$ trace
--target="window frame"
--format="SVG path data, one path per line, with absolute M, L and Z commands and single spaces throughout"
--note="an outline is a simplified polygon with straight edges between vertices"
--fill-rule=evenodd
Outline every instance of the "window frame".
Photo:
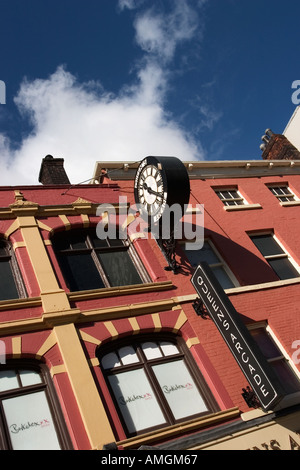
M 280 406 L 289 406 L 295 403 L 299 403 L 300 391 L 300 373 L 294 363 L 292 359 L 288 354 L 279 340 L 276 336 L 268 323 L 264 321 L 260 322 L 254 323 L 247 326 L 250 333 L 256 330 L 263 329 L 265 333 L 271 340 L 275 346 L 278 350 L 279 354 L 269 359 L 262 353 L 267 361 L 272 368 L 272 364 L 280 362 L 286 364 L 299 382 L 299 390 L 286 394 L 282 401 L 280 402 Z M 279 381 L 284 389 L 284 385 L 277 375 Z
M 297 279 L 300 275 L 300 267 L 287 250 L 284 246 L 278 239 L 274 233 L 270 231 L 261 231 L 263 232 L 248 233 L 250 239 L 253 244 L 261 255 L 266 261 L 275 274 L 278 278 L 278 279 L 282 281 L 290 279 Z M 254 242 L 253 238 L 257 236 L 266 236 L 271 237 L 282 251 L 282 253 L 278 254 L 268 255 L 264 255 L 259 249 Z M 291 265 L 299 275 L 287 278 L 281 278 L 277 273 L 268 260 L 272 261 L 273 260 L 278 260 L 281 259 L 287 259 Z
M 237 187 L 231 186 L 227 186 L 229 187 L 219 188 L 214 188 L 214 190 L 219 199 L 222 201 L 225 207 L 243 206 L 248 204 L 247 200 L 242 195 Z M 224 197 L 222 193 L 226 193 L 225 192 L 229 193 L 231 197 Z M 231 195 L 231 193 L 235 193 L 235 195 Z M 234 204 L 230 204 L 231 201 Z
M 206 242 L 209 246 L 209 247 L 215 256 L 218 258 L 219 262 L 217 263 L 208 263 L 209 266 L 212 270 L 214 273 L 214 268 L 221 268 L 225 273 L 233 285 L 232 286 L 225 289 L 231 289 L 235 288 L 240 287 L 240 284 L 230 268 L 214 244 L 210 239 L 211 238 L 205 238 L 203 241 L 203 247 Z M 186 257 L 189 263 L 192 267 L 196 267 L 190 263 L 188 255 L 186 252 L 186 248 L 184 247 L 183 246 L 183 250 Z M 181 242 L 181 245 L 188 245 L 196 242 L 189 241 L 187 242 Z M 197 250 L 189 250 L 192 251 L 199 251 Z
M 274 197 L 276 197 L 279 202 L 283 205 L 292 203 L 299 202 L 299 198 L 297 198 L 296 194 L 292 191 L 288 184 L 289 183 L 274 183 L 270 184 L 267 184 L 268 189 L 270 190 Z M 277 189 L 282 190 L 282 188 L 283 188 L 287 189 L 288 193 L 278 194 L 277 195 L 274 191 L 279 190 Z M 281 200 L 283 199 L 288 199 L 286 200 Z
M 179 337 L 174 338 L 174 335 L 162 333 L 154 334 L 141 334 L 134 339 L 126 337 L 113 342 L 110 342 L 98 348 L 96 354 L 99 361 L 99 367 L 104 379 L 116 411 L 126 435 L 128 438 L 188 421 L 202 416 L 211 414 L 220 410 L 219 406 L 196 363 L 190 353 L 183 339 Z M 165 423 L 143 428 L 134 432 L 130 432 L 120 409 L 118 405 L 117 400 L 108 379 L 109 375 L 115 375 L 138 369 L 143 370 L 155 395 L 159 407 L 166 421 Z M 202 412 L 178 419 L 175 418 L 152 368 L 154 366 L 160 364 L 167 364 L 178 360 L 182 360 L 195 384 L 198 391 L 208 411 Z M 141 362 L 118 366 L 113 372 L 112 369 L 105 370 L 101 365 L 101 361 L 104 356 L 110 352 L 115 352 L 125 346 L 133 346 Z M 166 341 L 173 343 L 177 348 L 179 352 L 178 354 L 146 360 L 143 352 L 141 355 L 141 344 L 147 342 L 153 342 L 157 343 Z
M 5 412 L 3 406 L 2 401 L 9 398 L 15 398 L 37 392 L 44 391 L 49 408 L 52 417 L 55 430 L 58 441 L 62 450 L 72 450 L 73 448 L 57 395 L 54 385 L 51 378 L 50 373 L 46 365 L 37 361 L 28 359 L 12 360 L 7 360 L 5 364 L 0 364 L 0 371 L 7 370 L 12 370 L 17 372 L 19 387 L 10 389 L 0 392 L 0 449 L 13 450 L 13 445 L 10 439 L 5 416 Z M 19 370 L 31 370 L 37 372 L 41 379 L 41 383 L 24 386 L 20 383 L 19 374 Z
M 12 297 L 14 298 L 9 297 L 0 300 L 11 300 L 15 298 L 27 298 L 27 293 L 18 263 L 17 262 L 15 254 L 11 244 L 8 241 L 1 238 L 0 241 L 0 262 L 8 262 L 8 263 L 14 284 L 15 290 L 16 288 L 17 297 Z M 2 254 L 2 248 L 5 251 Z
M 81 289 L 73 288 L 72 283 L 67 275 L 62 261 L 64 257 L 83 255 L 89 255 L 89 259 L 93 260 L 93 267 L 95 267 L 104 286 L 97 287 L 100 288 L 119 287 L 116 285 L 110 283 L 109 278 L 105 271 L 105 264 L 101 262 L 96 253 L 107 253 L 126 252 L 141 282 L 136 285 L 150 282 L 149 276 L 145 268 L 134 249 L 129 239 L 118 239 L 120 242 L 119 246 L 111 244 L 108 237 L 105 240 L 108 246 L 96 246 L 93 242 L 92 234 L 96 235 L 96 227 L 92 227 L 88 229 L 75 228 L 67 232 L 57 232 L 53 235 L 52 242 L 53 249 L 65 282 L 71 292 L 77 292 L 83 289 Z M 72 248 L 70 235 L 83 235 L 86 246 L 81 248 Z M 69 248 L 64 249 L 60 249 L 56 245 L 61 239 L 64 241 L 69 241 Z M 95 288 L 93 287 L 82 290 L 91 290 Z

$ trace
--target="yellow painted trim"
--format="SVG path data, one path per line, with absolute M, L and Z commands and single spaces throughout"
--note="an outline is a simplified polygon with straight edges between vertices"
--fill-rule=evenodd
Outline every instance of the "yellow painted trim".
M 134 317 L 130 318 L 128 318 L 130 324 L 133 330 L 133 334 L 138 334 L 140 331 L 140 327 L 136 318 Z
M 229 409 L 184 422 L 157 430 L 124 440 L 116 442 L 117 446 L 122 446 L 124 450 L 137 449 L 143 445 L 150 445 L 163 440 L 178 437 L 192 431 L 197 431 L 207 427 L 218 425 L 225 421 L 240 417 L 240 411 L 237 407 Z
M 110 334 L 113 339 L 117 338 L 119 335 L 115 327 L 111 321 L 106 321 L 108 322 L 104 322 L 105 327 L 106 327 Z
M 101 341 L 99 339 L 94 337 L 83 331 L 79 330 L 79 333 L 82 340 L 93 344 L 97 345 L 97 346 L 101 344 Z
M 186 344 L 189 349 L 193 346 L 197 344 L 200 344 L 200 340 L 196 337 L 192 338 L 189 338 L 186 342 Z
M 63 311 L 71 309 L 66 292 L 60 289 L 51 263 L 48 256 L 44 242 L 41 236 L 38 224 L 34 216 L 30 215 L 23 216 L 18 216 L 18 221 L 23 239 L 26 245 L 28 254 L 40 288 L 41 294 L 41 298 L 44 312 L 53 311 Z
M 21 242 L 15 242 L 12 246 L 14 251 L 19 248 L 26 247 L 26 245 L 24 241 L 19 241 Z
M 64 364 L 59 364 L 61 365 L 52 366 L 50 370 L 51 377 L 53 378 L 54 376 L 55 375 L 68 372 L 67 371 L 66 368 Z
M 59 308 L 53 311 L 50 310 L 40 316 L 33 318 L 14 321 L 8 321 L 0 322 L 0 336 L 6 334 L 20 334 L 20 332 L 34 331 L 48 329 L 66 322 L 76 322 L 76 324 L 99 321 L 105 322 L 112 325 L 112 321 L 121 318 L 127 318 L 130 322 L 133 318 L 133 325 L 138 326 L 135 322 L 135 317 L 147 314 L 151 315 L 155 313 L 171 310 L 175 305 L 176 298 L 171 298 L 163 300 L 126 305 L 115 306 L 81 311 L 75 308 L 64 310 Z M 41 299 L 38 297 L 31 299 L 17 299 L 0 302 L 0 311 L 23 307 L 25 308 L 30 307 L 41 306 Z M 185 315 L 181 312 L 176 324 L 176 328 L 180 329 L 180 327 L 186 320 Z M 116 330 L 112 331 L 113 336 L 118 336 Z
M 96 357 L 92 358 L 90 358 L 89 361 L 90 366 L 92 367 L 96 367 L 100 365 L 99 362 L 98 358 Z
M 124 286 L 116 287 L 111 287 L 89 290 L 73 292 L 68 293 L 68 298 L 72 301 L 88 300 L 106 297 L 114 297 L 116 296 L 140 293 L 149 292 L 156 291 L 154 292 L 169 290 L 174 287 L 172 281 L 164 281 L 160 282 L 153 282 L 141 284 Z
M 44 245 L 47 246 L 52 246 L 52 241 L 49 239 L 45 239 L 44 241 Z
M 28 308 L 33 307 L 31 308 L 37 307 L 42 305 L 42 302 L 40 297 L 33 297 L 31 298 L 24 298 L 12 299 L 0 301 L 0 313 L 1 311 L 12 310 L 22 308 Z
M 74 394 L 77 402 L 92 449 L 103 448 L 104 444 L 115 441 L 115 439 L 92 374 L 81 345 L 80 340 L 74 325 L 68 324 L 55 327 L 54 330 L 72 388 Z
M 16 337 L 12 338 L 12 350 L 14 358 L 21 357 L 22 349 L 22 337 L 20 336 L 18 337 Z
M 177 319 L 176 323 L 173 329 L 174 334 L 175 333 L 180 330 L 183 325 L 187 320 L 187 318 L 185 314 L 182 309 Z
M 14 232 L 19 229 L 19 221 L 16 219 L 10 226 L 6 231 L 4 235 L 5 235 L 5 238 L 8 239 L 10 235 Z
M 137 239 L 144 239 L 146 238 L 145 234 L 137 232 L 138 233 L 135 233 L 129 234 L 129 239 L 132 243 L 133 242 Z
M 59 217 L 63 223 L 65 227 L 66 230 L 70 230 L 71 228 L 71 224 L 66 215 L 62 214 L 60 215 L 59 216 Z
M 47 225 L 39 220 L 38 219 L 37 223 L 40 229 L 50 232 L 52 231 L 52 228 Z
M 133 214 L 129 214 L 126 219 L 122 225 L 122 229 L 125 229 L 129 225 L 135 220 L 135 216 Z
M 152 314 L 151 316 L 155 327 L 155 331 L 157 331 L 161 330 L 162 326 L 161 327 L 161 322 L 159 313 L 154 313 L 156 314 Z
M 90 223 L 89 216 L 86 214 L 81 214 L 81 218 L 83 223 L 84 228 L 85 228 L 89 227 Z
M 56 343 L 57 341 L 55 335 L 52 331 L 42 345 L 36 354 L 36 358 L 39 359 L 43 357 Z

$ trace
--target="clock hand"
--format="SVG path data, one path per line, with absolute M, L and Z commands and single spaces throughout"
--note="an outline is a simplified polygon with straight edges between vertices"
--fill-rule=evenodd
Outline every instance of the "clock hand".
M 147 190 L 149 193 L 154 195 L 162 197 L 160 196 L 162 196 L 161 193 L 157 192 L 151 189 L 153 188 L 150 187 L 146 185 L 148 184 L 144 183 L 143 186 L 143 188 Z

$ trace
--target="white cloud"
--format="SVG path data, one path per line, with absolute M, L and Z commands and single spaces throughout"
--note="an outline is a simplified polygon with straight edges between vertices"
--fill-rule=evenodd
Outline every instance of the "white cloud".
M 36 184 L 42 158 L 47 154 L 64 158 L 66 170 L 72 183 L 78 183 L 92 177 L 95 161 L 138 161 L 148 155 L 175 155 L 185 160 L 195 159 L 201 157 L 201 151 L 189 136 L 174 122 L 166 116 L 157 98 L 160 94 L 157 89 L 161 83 L 159 79 L 160 71 L 149 67 L 140 72 L 140 83 L 128 94 L 117 96 L 110 96 L 102 90 L 101 94 L 94 86 L 78 83 L 75 78 L 61 66 L 46 80 L 36 80 L 32 82 L 24 82 L 15 101 L 21 111 L 29 116 L 34 127 L 33 131 L 22 143 L 21 148 L 16 151 L 10 151 L 8 140 L 0 133 L 0 153 L 6 163 L 0 175 L 0 184 Z
M 65 168 L 73 185 L 92 177 L 96 161 L 138 161 L 148 155 L 173 155 L 185 160 L 203 159 L 202 147 L 165 111 L 165 101 L 169 83 L 169 65 L 179 44 L 190 39 L 196 34 L 197 20 L 195 13 L 186 0 L 175 1 L 173 9 L 166 14 L 159 14 L 152 9 L 137 15 L 135 23 L 137 44 L 146 52 L 136 70 L 136 82 L 123 87 L 118 94 L 112 95 L 97 82 L 79 83 L 74 76 L 61 66 L 48 78 L 29 81 L 24 80 L 16 97 L 15 102 L 24 119 L 30 119 L 33 130 L 22 142 L 18 150 L 13 150 L 13 145 L 4 135 L 0 134 L 0 154 L 3 162 L 0 177 L 0 185 L 36 184 L 42 158 L 48 154 L 65 159 Z M 142 1 L 119 0 L 119 8 L 136 8 Z
M 122 10 L 126 8 L 127 8 L 130 10 L 132 10 L 137 8 L 145 1 L 143 0 L 119 0 L 118 5 L 119 9 Z
M 153 7 L 138 16 L 135 23 L 136 31 L 136 40 L 140 47 L 146 52 L 156 56 L 165 61 L 170 61 L 174 56 L 176 48 L 180 43 L 193 38 L 199 26 L 198 17 L 196 11 L 190 7 L 186 0 L 175 1 L 173 10 L 165 14 L 157 13 Z

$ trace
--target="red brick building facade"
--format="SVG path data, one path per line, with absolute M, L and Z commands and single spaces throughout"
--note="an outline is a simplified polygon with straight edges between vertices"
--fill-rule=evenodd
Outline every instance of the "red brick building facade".
M 190 224 L 204 221 L 204 243 L 196 250 L 192 240 L 177 240 L 175 252 L 178 270 L 165 269 L 168 265 L 165 254 L 157 241 L 135 224 L 136 214 L 127 210 L 134 206 L 134 179 L 138 164 L 97 163 L 93 184 L 71 185 L 63 170 L 63 161 L 46 156 L 39 176 L 42 185 L 22 187 L 2 187 L 0 193 L 1 269 L 3 281 L 0 304 L 0 379 L 1 423 L 0 446 L 6 448 L 118 449 L 123 450 L 148 448 L 173 450 L 224 449 L 294 449 L 300 446 L 299 428 L 300 374 L 298 360 L 300 344 L 299 306 L 300 288 L 300 243 L 298 233 L 300 206 L 300 164 L 298 160 L 276 159 L 245 162 L 193 162 L 184 164 L 190 180 L 190 206 L 184 220 Z M 244 394 L 248 381 L 211 318 L 194 309 L 199 296 L 190 281 L 195 268 L 202 260 L 207 262 L 244 325 L 248 329 L 283 388 L 283 397 L 277 405 L 266 411 Z M 126 239 L 98 241 L 96 227 L 105 228 L 110 223 L 127 231 Z M 53 167 L 59 170 L 59 179 L 50 180 Z M 126 196 L 125 213 L 122 202 Z

